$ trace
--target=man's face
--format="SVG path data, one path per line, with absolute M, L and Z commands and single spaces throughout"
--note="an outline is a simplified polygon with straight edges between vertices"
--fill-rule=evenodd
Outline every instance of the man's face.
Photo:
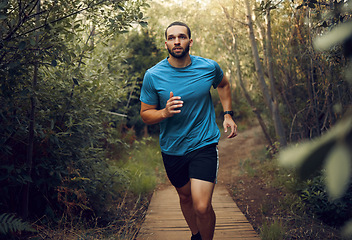
M 193 43 L 193 40 L 189 38 L 187 31 L 187 28 L 183 26 L 178 26 L 177 25 L 170 27 L 167 31 L 167 39 L 165 43 L 165 47 L 172 56 L 176 58 L 182 58 L 186 55 L 188 54 L 189 50 Z

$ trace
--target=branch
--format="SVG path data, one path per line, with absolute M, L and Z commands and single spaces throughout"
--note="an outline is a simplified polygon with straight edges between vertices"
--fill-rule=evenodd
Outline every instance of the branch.
M 34 28 L 15 37 L 12 37 L 10 36 L 14 34 L 12 32 L 11 35 L 5 38 L 4 41 L 11 40 L 15 38 L 20 37 L 27 34 L 31 33 L 39 29 L 43 28 L 49 24 L 53 24 L 63 20 L 70 17 L 78 14 L 91 8 L 95 6 L 97 6 L 109 0 L 102 0 L 94 4 L 92 3 L 90 4 L 86 7 L 82 9 L 76 11 L 72 13 L 59 18 L 48 23 L 45 23 L 40 26 Z M 19 26 L 15 29 L 17 30 L 19 27 Z M 124 0 L 120 0 L 119 2 L 123 1 Z
M 123 117 L 127 117 L 127 115 L 113 112 L 104 110 L 100 110 L 106 113 L 114 115 Z
M 24 12 L 24 10 L 22 12 L 21 7 L 19 2 L 19 20 L 17 25 L 8 35 L 4 40 L 13 39 L 11 38 L 10 38 L 20 27 L 27 19 L 29 19 L 28 15 L 30 15 L 34 10 L 37 5 L 37 4 L 39 0 L 35 0 L 35 4 L 34 2 L 32 9 L 26 15 Z M 20 18 L 22 14 L 23 12 L 24 16 L 21 20 Z M 32 2 L 28 4 L 24 9 L 27 8 Z
M 226 8 L 221 4 L 220 4 L 222 8 L 224 13 L 228 20 L 231 20 L 246 26 L 248 26 L 248 23 L 243 22 L 235 18 L 231 17 Z

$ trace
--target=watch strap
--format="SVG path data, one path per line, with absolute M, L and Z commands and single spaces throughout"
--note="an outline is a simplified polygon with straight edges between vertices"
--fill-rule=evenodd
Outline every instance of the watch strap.
M 229 114 L 229 115 L 233 116 L 234 114 L 234 112 L 232 111 L 224 111 L 223 115 Z

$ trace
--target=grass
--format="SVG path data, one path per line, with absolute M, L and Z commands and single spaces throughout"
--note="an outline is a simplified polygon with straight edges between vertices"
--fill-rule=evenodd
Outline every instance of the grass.
M 263 240 L 279 240 L 284 239 L 285 232 L 285 228 L 281 222 L 277 220 L 273 221 L 275 222 L 269 222 L 265 221 L 261 229 L 260 238 Z
M 124 184 L 126 190 L 119 199 L 107 202 L 102 204 L 111 204 L 111 206 L 106 206 L 107 211 L 106 215 L 98 218 L 93 216 L 89 223 L 80 219 L 74 222 L 63 222 L 59 228 L 55 223 L 51 227 L 45 217 L 37 221 L 34 225 L 38 232 L 35 236 L 21 239 L 44 239 L 67 240 L 113 240 L 133 240 L 137 235 L 146 213 L 151 195 L 157 184 L 162 183 L 166 180 L 159 146 L 157 138 L 145 138 L 135 142 L 118 160 L 110 160 L 109 165 L 111 172 L 117 173 L 110 180 L 115 183 Z M 101 188 L 102 194 L 108 195 L 105 188 Z

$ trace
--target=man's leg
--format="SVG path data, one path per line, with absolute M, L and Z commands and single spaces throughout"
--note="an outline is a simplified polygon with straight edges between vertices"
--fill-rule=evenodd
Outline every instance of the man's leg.
M 212 240 L 213 238 L 215 228 L 216 216 L 211 204 L 213 192 L 215 184 L 210 182 L 205 181 L 191 178 L 191 192 L 194 210 L 197 218 L 197 226 L 201 234 L 202 240 Z
M 180 188 L 176 188 L 177 191 L 180 199 L 180 204 L 182 212 L 187 223 L 192 233 L 193 234 L 197 234 L 199 231 L 197 225 L 196 215 L 193 207 L 193 203 L 191 191 L 191 181 L 189 181 L 186 185 Z

